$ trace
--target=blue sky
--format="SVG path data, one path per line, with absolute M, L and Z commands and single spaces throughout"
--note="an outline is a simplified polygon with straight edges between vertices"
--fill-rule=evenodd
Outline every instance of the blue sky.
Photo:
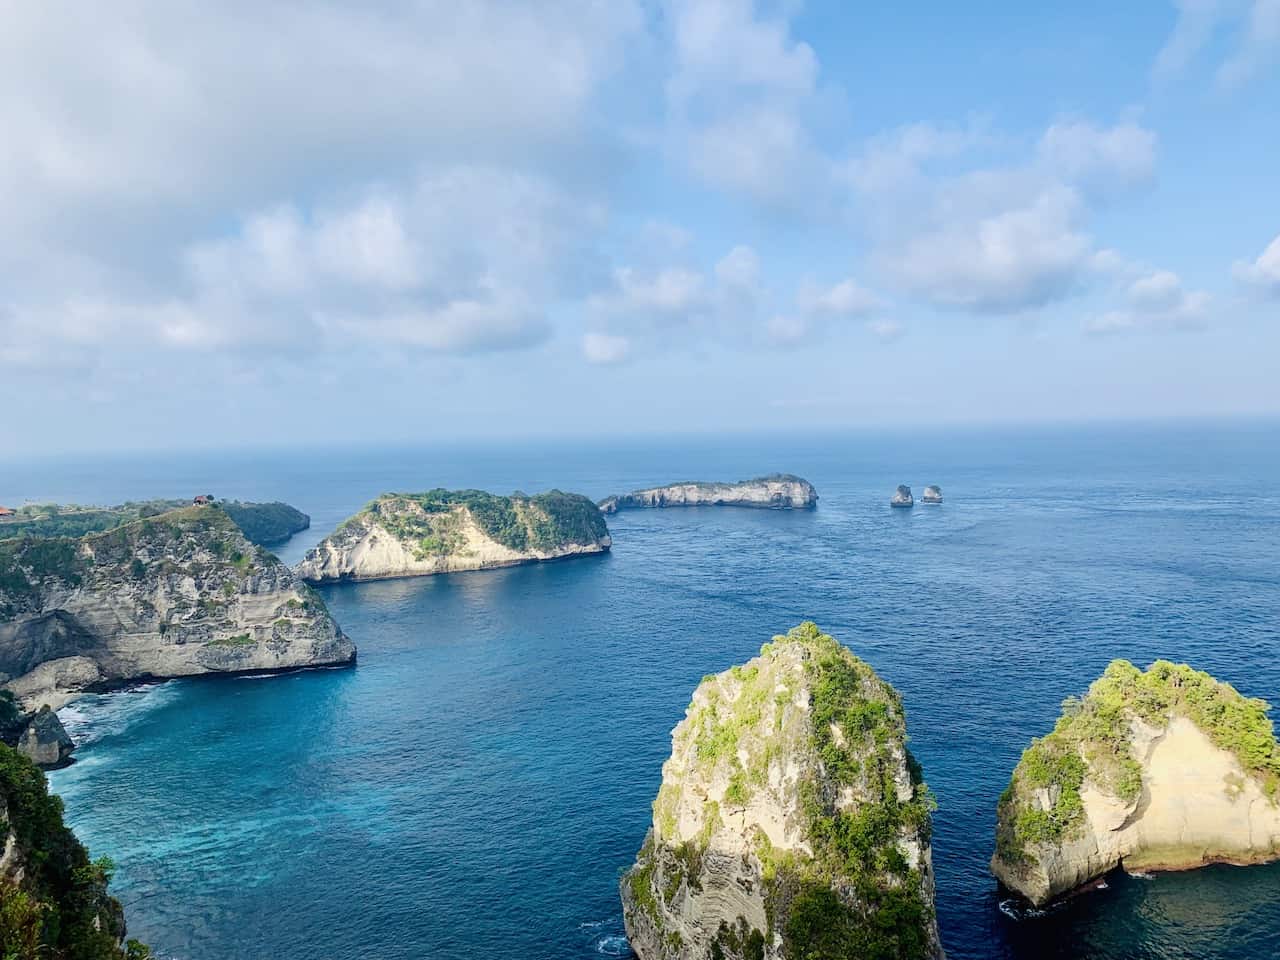
M 123 448 L 427 441 L 501 436 L 1280 414 L 1280 0 L 1139 0 L 1129 3 L 910 5 L 744 0 L 370 3 L 2 3 L 0 209 L 0 382 L 7 455 Z

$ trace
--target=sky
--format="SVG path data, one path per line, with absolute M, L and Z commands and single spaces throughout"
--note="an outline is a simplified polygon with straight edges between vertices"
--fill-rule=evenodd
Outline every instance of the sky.
M 848 3 L 843 0 L 379 0 L 374 3 L 0 0 L 0 457 L 95 451 L 532 437 L 1280 414 L 1280 0 Z

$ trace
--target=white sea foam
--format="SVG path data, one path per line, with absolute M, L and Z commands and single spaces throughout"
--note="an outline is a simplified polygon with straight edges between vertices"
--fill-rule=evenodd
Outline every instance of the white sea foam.
M 80 748 L 110 736 L 121 734 L 150 712 L 172 701 L 178 695 L 179 685 L 174 680 L 161 683 L 123 689 L 107 693 L 86 695 L 59 710 L 58 715 L 68 733 Z
M 601 937 L 596 941 L 595 948 L 602 955 L 613 957 L 622 957 L 629 956 L 631 952 L 630 943 L 624 935 L 610 934 Z

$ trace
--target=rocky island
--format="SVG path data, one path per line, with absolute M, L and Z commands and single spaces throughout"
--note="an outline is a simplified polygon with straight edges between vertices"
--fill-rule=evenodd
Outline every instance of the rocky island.
M 1082 698 L 1069 698 L 1053 731 L 1026 749 L 998 806 L 997 844 L 991 868 L 1003 885 L 1038 906 L 1089 883 L 1120 865 L 1131 870 L 1184 870 L 1219 861 L 1246 865 L 1280 858 L 1280 756 L 1266 702 L 1241 696 L 1234 688 L 1188 666 L 1158 660 L 1145 673 L 1122 659 L 1113 662 Z
M 0 539 L 27 536 L 49 537 L 58 536 L 80 537 L 88 533 L 109 530 L 134 520 L 157 515 L 190 505 L 190 500 L 148 500 L 130 502 L 110 507 L 95 507 L 46 503 L 23 506 L 0 520 Z M 251 542 L 263 546 L 278 545 L 310 525 L 310 516 L 287 504 L 279 502 L 256 503 L 231 500 L 223 501 L 207 495 L 199 495 L 194 499 L 222 508 Z
M 940 504 L 943 500 L 941 488 L 932 484 L 925 487 L 921 499 L 922 503 L 927 504 Z
M 780 509 L 810 509 L 816 506 L 818 495 L 812 484 L 802 478 L 788 474 L 775 474 L 750 480 L 735 482 L 684 482 L 640 490 L 627 494 L 611 496 L 600 502 L 600 509 L 608 515 L 627 508 L 659 508 L 679 506 L 719 505 Z
M 518 493 L 503 497 L 477 490 L 450 491 L 438 489 L 418 494 L 385 494 L 369 504 L 311 550 L 297 566 L 298 575 L 310 581 L 363 580 L 416 576 L 499 567 L 605 552 L 612 546 L 608 528 L 599 508 L 587 497 L 555 490 L 533 496 Z
M 930 853 L 932 798 L 907 747 L 902 705 L 897 693 L 866 664 L 810 622 L 765 645 L 757 659 L 702 681 L 673 736 L 649 830 L 637 861 L 620 883 L 627 937 L 640 960 L 861 960 L 868 957 L 939 958 L 942 954 L 934 914 L 934 884 Z
M 274 556 L 251 543 L 218 506 L 192 506 L 135 520 L 84 537 L 14 538 L 0 540 L 0 678 L 28 710 L 47 704 L 57 708 L 77 692 L 132 680 L 349 664 L 355 661 L 356 649 L 331 618 L 321 599 Z
M 63 821 L 61 799 L 48 793 L 46 778 L 31 762 L 7 746 L 0 744 L 0 955 L 21 960 L 47 957 L 53 960 L 148 960 L 151 951 L 136 941 L 123 942 L 125 927 L 123 909 L 107 891 L 112 868 L 108 860 L 91 861 L 86 850 Z
M 914 501 L 911 488 L 904 484 L 899 484 L 896 489 L 890 500 L 890 506 L 897 508 L 909 508 L 914 505 Z

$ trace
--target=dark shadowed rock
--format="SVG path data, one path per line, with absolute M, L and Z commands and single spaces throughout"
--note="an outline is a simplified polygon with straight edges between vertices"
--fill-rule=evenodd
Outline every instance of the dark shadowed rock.
M 56 713 L 46 705 L 33 715 L 17 744 L 17 751 L 38 766 L 48 769 L 63 766 L 70 762 L 70 756 L 75 747 Z

